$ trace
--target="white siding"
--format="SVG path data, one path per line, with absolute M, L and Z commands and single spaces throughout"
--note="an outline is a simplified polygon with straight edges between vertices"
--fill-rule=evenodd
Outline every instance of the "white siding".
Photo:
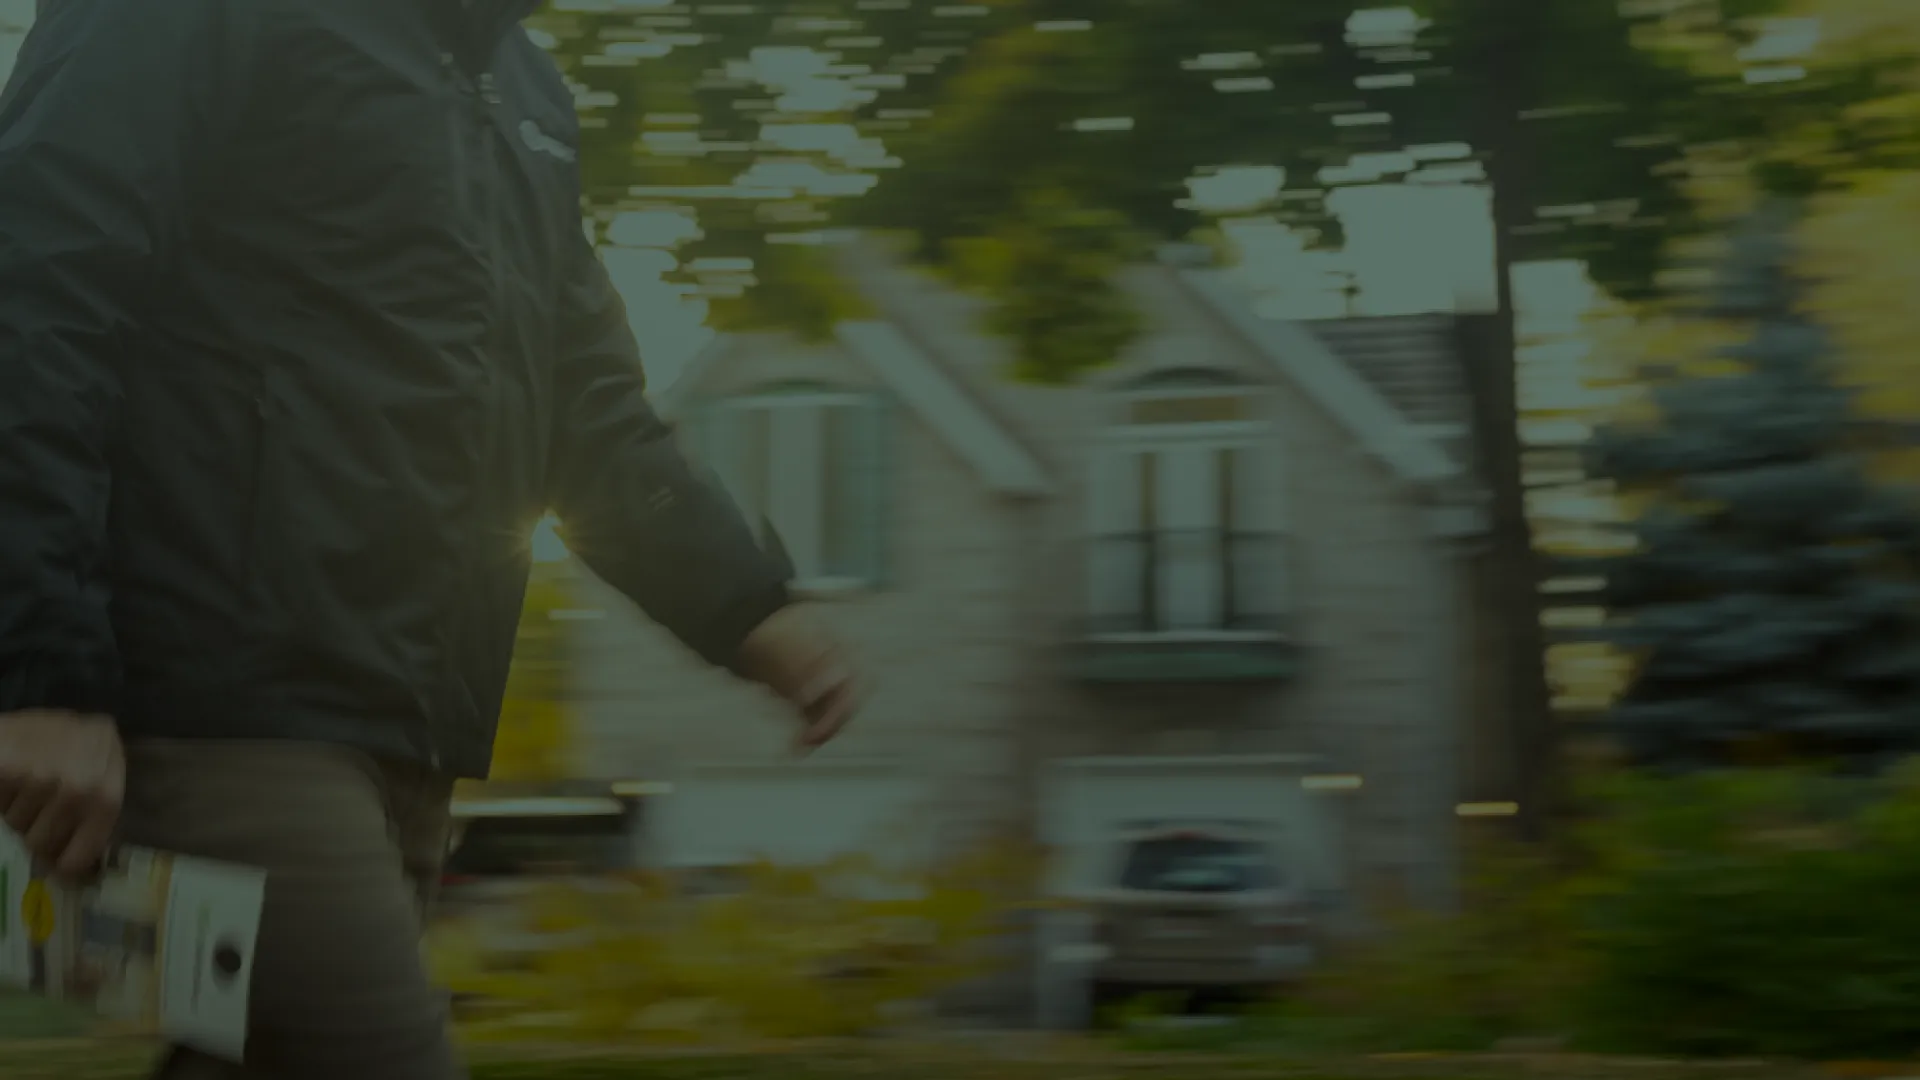
M 1097 385 L 1070 390 L 1011 386 L 1003 346 L 971 329 L 979 305 L 893 267 L 860 280 L 878 305 L 908 322 L 913 340 L 938 343 L 944 363 L 1049 471 L 1055 497 L 1035 503 L 993 494 L 977 460 L 965 460 L 906 403 L 893 416 L 886 584 L 827 602 L 820 609 L 862 655 L 877 684 L 869 709 L 831 754 L 927 761 L 925 785 L 955 824 L 1017 819 L 1030 812 L 1027 767 L 1041 757 L 1181 753 L 1317 753 L 1335 769 L 1363 774 L 1364 788 L 1345 797 L 1352 827 L 1348 852 L 1360 884 L 1380 880 L 1395 888 L 1444 880 L 1452 838 L 1452 732 L 1465 705 L 1445 674 L 1469 663 L 1442 584 L 1455 565 L 1424 529 L 1426 513 L 1383 462 L 1156 267 L 1128 280 L 1156 329 L 1110 377 L 1117 379 L 1205 359 L 1261 387 L 1268 453 L 1248 459 L 1249 530 L 1291 533 L 1291 546 L 1262 564 L 1291 595 L 1305 650 L 1302 673 L 1288 684 L 1133 696 L 1094 692 L 1068 681 L 1063 660 L 1071 635 L 1086 624 L 1088 590 L 1122 568 L 1089 563 L 1088 531 L 1137 521 L 1137 485 L 1094 452 L 1110 410 Z M 580 675 L 585 704 L 582 768 L 600 775 L 642 774 L 673 761 L 779 759 L 792 731 L 782 709 L 758 692 L 709 672 L 613 598 L 601 597 L 611 615 L 593 625 Z M 770 380 L 803 378 L 871 388 L 880 381 L 840 348 L 801 347 L 762 340 L 730 351 L 727 364 L 700 376 L 700 395 L 735 393 Z

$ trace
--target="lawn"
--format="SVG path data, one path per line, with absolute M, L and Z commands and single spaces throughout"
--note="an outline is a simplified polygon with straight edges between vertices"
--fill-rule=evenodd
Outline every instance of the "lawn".
M 917 1080 L 1380 1080 L 1820 1080 L 1834 1080 L 1835 1071 L 1739 1063 L 1704 1064 L 1568 1057 L 1409 1055 L 1336 1059 L 1122 1053 L 1079 1042 L 1040 1043 L 1023 1040 L 1001 1044 L 919 1045 L 892 1043 L 780 1046 L 750 1050 L 629 1053 L 476 1049 L 473 1080 L 878 1080 L 909 1076 Z M 152 1056 L 146 1048 L 130 1042 L 0 1041 L 0 1080 L 139 1080 Z M 1852 1080 L 1901 1075 L 1898 1068 L 1863 1067 L 1839 1072 Z

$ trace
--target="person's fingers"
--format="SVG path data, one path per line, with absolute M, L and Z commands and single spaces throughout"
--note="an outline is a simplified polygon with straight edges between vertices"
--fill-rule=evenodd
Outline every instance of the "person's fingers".
M 830 741 L 844 723 L 833 719 L 808 722 L 800 731 L 795 741 L 797 749 L 803 754 L 818 749 Z
M 30 712 L 10 714 L 0 728 L 0 815 L 37 859 L 46 861 L 55 872 L 87 873 L 110 843 L 118 819 L 124 783 L 124 762 L 117 732 L 105 717 Z
M 859 686 L 852 679 L 843 679 L 825 693 L 808 712 L 808 720 L 800 736 L 801 745 L 807 749 L 815 749 L 832 740 L 851 722 L 858 710 L 862 695 Z
M 804 711 L 811 713 L 828 703 L 833 697 L 846 693 L 853 680 L 850 671 L 842 664 L 835 660 L 829 660 L 817 666 L 814 672 L 803 681 L 795 703 Z
M 10 828 L 24 839 L 47 808 L 54 800 L 60 788 L 56 780 L 44 777 L 28 777 L 17 783 L 14 792 L 5 809 L 5 821 Z
M 118 814 L 97 806 L 93 811 L 82 816 L 62 851 L 55 858 L 55 874 L 66 880 L 81 880 L 91 876 L 105 857 L 118 823 Z
M 28 848 L 36 857 L 49 863 L 57 863 L 80 824 L 80 809 L 73 800 L 56 798 L 45 805 L 33 822 L 21 835 Z

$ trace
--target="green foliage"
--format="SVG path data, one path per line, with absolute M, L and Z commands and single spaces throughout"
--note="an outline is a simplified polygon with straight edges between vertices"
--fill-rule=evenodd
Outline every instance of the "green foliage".
M 831 259 L 819 247 L 790 244 L 767 245 L 754 260 L 753 278 L 736 290 L 712 298 L 708 324 L 721 331 L 788 331 L 806 342 L 830 341 L 839 322 L 871 316 L 871 308 L 838 274 Z
M 900 1021 L 928 998 L 991 971 L 983 944 L 1002 929 L 1001 918 L 1016 906 L 1029 867 L 1025 859 L 996 848 L 948 862 L 925 874 L 894 873 L 858 857 L 810 868 L 751 867 L 743 869 L 742 888 L 723 896 L 693 898 L 658 880 L 545 887 L 531 897 L 515 924 L 541 944 L 529 952 L 505 953 L 479 925 L 446 924 L 434 934 L 434 959 L 456 995 L 479 1003 L 467 1018 L 476 1037 L 685 1044 L 861 1035 Z
M 923 254 L 936 260 L 953 238 L 990 235 L 1007 221 L 1024 217 L 1031 193 L 1052 187 L 1070 192 L 1075 204 L 1120 213 L 1132 226 L 1157 235 L 1182 235 L 1200 219 L 1182 203 L 1187 180 L 1203 168 L 1247 164 L 1296 164 L 1308 172 L 1346 157 L 1328 151 L 1329 142 L 1373 143 L 1375 133 L 1331 127 L 1325 103 L 1353 94 L 1351 62 L 1339 30 L 1352 5 L 1224 3 L 1198 7 L 1178 0 L 1138 0 L 1123 6 L 1020 0 L 1008 4 L 950 78 L 940 85 L 932 120 L 899 141 L 904 168 L 885 178 L 874 199 L 858 208 L 860 220 L 912 230 L 924 240 Z M 1326 226 L 1323 207 L 1303 205 L 1300 224 Z M 1246 92 L 1248 80 L 1273 80 L 1274 89 Z
M 1907 1059 L 1920 1044 L 1920 908 L 1910 902 L 1920 884 L 1920 766 L 1869 780 L 1804 771 L 1762 770 L 1694 774 L 1681 778 L 1623 774 L 1592 793 L 1593 816 L 1551 862 L 1540 853 L 1497 848 L 1475 856 L 1475 879 L 1459 914 L 1393 919 L 1378 938 L 1340 954 L 1296 995 L 1226 1028 L 1152 1033 L 1131 1041 L 1161 1047 L 1308 1053 L 1478 1051 L 1509 1041 L 1567 1042 L 1576 1047 L 1624 1053 L 1795 1057 L 1828 1060 Z
M 1009 270 L 977 284 L 999 304 L 993 328 L 1015 342 L 1018 376 L 1045 382 L 1067 381 L 1114 362 L 1139 329 L 1139 318 L 1109 280 L 1121 256 L 1140 254 L 1133 237 L 1181 238 L 1207 222 L 1188 197 L 1187 181 L 1208 170 L 1245 165 L 1288 165 L 1308 176 L 1381 138 L 1375 131 L 1331 125 L 1329 103 L 1353 97 L 1355 69 L 1340 32 L 1350 4 L 1194 4 L 1172 0 L 1141 0 L 1120 6 L 1020 0 L 1008 4 L 939 92 L 931 121 L 898 140 L 904 167 L 885 176 L 874 194 L 852 207 L 853 221 L 911 233 L 922 259 L 948 266 L 979 246 L 1004 248 Z M 1253 207 L 1299 226 L 1325 245 L 1339 241 L 1338 227 L 1316 197 Z
M 1850 393 L 1838 385 L 1826 336 L 1796 312 L 1799 285 L 1787 274 L 1786 220 L 1771 212 L 1742 231 L 1707 300 L 1706 315 L 1752 325 L 1749 340 L 1709 358 L 1703 374 L 1669 377 L 1656 387 L 1657 422 L 1608 428 L 1595 442 L 1592 472 L 1650 508 L 1634 526 L 1637 549 L 1593 566 L 1609 580 L 1605 598 L 1614 619 L 1607 636 L 1637 657 L 1637 673 L 1610 721 L 1638 761 L 1682 768 L 1717 762 L 1844 759 L 1865 766 L 1920 745 L 1920 515 L 1905 493 L 1874 483 L 1866 467 L 1881 430 L 1856 420 Z
M 1577 903 L 1586 885 L 1528 850 L 1489 845 L 1473 854 L 1461 908 L 1456 914 L 1412 913 L 1389 914 L 1378 938 L 1338 954 L 1281 1016 L 1292 1040 L 1314 1048 L 1393 1051 L 1484 1050 L 1502 1038 L 1552 1036 L 1567 1033 L 1575 1019 L 1569 1011 L 1589 962 L 1578 938 Z
M 1179 239 L 1206 225 L 1206 213 L 1185 198 L 1188 180 L 1237 165 L 1284 168 L 1287 188 L 1263 204 L 1220 211 L 1271 217 L 1297 229 L 1322 248 L 1341 242 L 1327 198 L 1343 186 L 1381 182 L 1498 183 L 1512 214 L 1508 254 L 1513 260 L 1579 259 L 1597 282 L 1622 299 L 1654 296 L 1674 242 L 1699 237 L 1717 224 L 1695 189 L 1708 172 L 1744 174 L 1762 191 L 1799 194 L 1831 188 L 1862 168 L 1909 165 L 1918 140 L 1863 104 L 1880 100 L 1895 70 L 1911 70 L 1913 58 L 1880 57 L 1768 79 L 1768 73 L 1795 59 L 1765 60 L 1770 16 L 1792 13 L 1790 0 L 1693 0 L 1631 5 L 1612 0 L 1430 0 L 1409 6 L 1422 20 L 1375 36 L 1351 31 L 1352 2 L 1232 3 L 1138 0 L 1119 5 L 1069 0 L 1006 0 L 956 65 L 922 84 L 933 118 L 896 141 L 905 166 L 886 175 L 875 194 L 849 207 L 855 220 L 914 233 L 922 258 L 943 261 L 957 240 L 991 238 L 1025 218 L 1034 191 L 1059 191 L 1074 205 L 1113 212 L 1147 236 Z M 1088 323 L 1089 341 L 1071 351 L 1093 354 L 1105 343 Z M 1458 160 L 1426 152 L 1462 144 L 1468 148 Z
M 790 330 L 808 338 L 823 338 L 836 320 L 863 314 L 857 300 L 810 241 L 834 223 L 846 202 L 866 191 L 887 155 L 878 140 L 894 132 L 890 113 L 911 111 L 969 37 L 966 20 L 938 17 L 930 3 L 868 4 L 853 0 L 780 0 L 755 5 L 576 5 L 546 10 L 531 24 L 574 87 L 581 125 L 584 210 L 602 223 L 628 212 L 681 214 L 698 224 L 688 236 L 659 245 L 673 266 L 665 278 L 711 304 L 711 321 L 721 329 Z
M 1804 773 L 1715 774 L 1674 781 L 1635 781 L 1612 800 L 1623 816 L 1612 825 L 1605 877 L 1582 914 L 1592 976 L 1579 1001 L 1587 1039 L 1602 1047 L 1661 1053 L 1777 1055 L 1855 1060 L 1909 1056 L 1920 1043 L 1920 909 L 1908 901 L 1920 885 L 1920 774 L 1910 768 L 1880 781 L 1848 781 Z
M 1135 252 L 1125 221 L 1113 213 L 1075 206 L 1068 195 L 1050 190 L 1030 198 L 1023 218 L 989 238 L 955 242 L 951 263 L 955 279 L 988 295 L 994 300 L 986 321 L 987 329 L 1016 343 L 1014 377 L 1042 384 L 1066 384 L 1114 362 L 1141 330 L 1142 321 L 1116 279 Z
M 477 1048 L 469 1056 L 473 1080 L 894 1080 L 905 1075 L 923 1080 L 1118 1080 L 1172 1076 L 1187 1080 L 1533 1080 L 1541 1074 L 1536 1062 L 1334 1059 L 1307 1062 L 1245 1057 L 1200 1058 L 1124 1053 L 1064 1040 L 1042 1043 L 1016 1035 L 999 1035 L 968 1046 L 952 1040 L 934 1044 L 780 1045 L 743 1051 L 625 1052 L 596 1048 Z M 0 1058 L 0 1080 L 140 1080 L 150 1075 L 154 1053 L 149 1047 L 109 1042 L 10 1046 Z M 1557 1063 L 1552 1073 L 1568 1080 L 1805 1080 L 1806 1070 L 1760 1065 L 1665 1063 L 1653 1070 L 1642 1062 L 1583 1060 Z
M 1515 258 L 1582 258 L 1601 283 L 1624 297 L 1649 294 L 1669 243 L 1707 226 L 1687 190 L 1698 156 L 1751 171 L 1765 189 L 1798 193 L 1828 189 L 1861 168 L 1907 166 L 1919 141 L 1886 114 L 1865 108 L 1913 59 L 1882 55 L 1811 69 L 1804 78 L 1749 81 L 1738 57 L 1788 0 L 1690 0 L 1646 6 L 1596 0 L 1512 4 L 1514 0 L 1430 0 L 1413 6 L 1427 21 L 1408 38 L 1357 39 L 1346 33 L 1352 2 L 1248 2 L 1005 0 L 977 7 L 932 0 L 779 0 L 765 4 L 550 10 L 535 21 L 575 88 L 582 114 L 585 200 L 596 217 L 658 209 L 693 213 L 700 233 L 675 246 L 673 279 L 713 302 L 719 326 L 793 329 L 811 337 L 854 304 L 823 261 L 795 254 L 785 240 L 844 221 L 912 232 L 924 257 L 942 262 L 955 241 L 990 240 L 1026 221 L 1035 192 L 1052 191 L 1152 237 L 1184 237 L 1208 222 L 1185 197 L 1189 179 L 1235 165 L 1282 166 L 1289 179 L 1285 196 L 1233 212 L 1275 216 L 1327 247 L 1341 238 L 1324 196 L 1345 184 L 1434 178 L 1475 161 L 1412 161 L 1409 148 L 1467 142 L 1476 157 L 1510 154 L 1519 165 L 1498 174 L 1521 215 Z M 1065 327 L 1016 337 L 1049 353 L 1022 361 L 1043 378 L 1082 370 L 1117 338 L 1094 322 L 1097 304 Z M 852 124 L 859 140 L 783 145 L 771 132 Z M 1518 107 L 1525 138 L 1496 147 L 1491 121 Z M 1516 44 L 1518 10 L 1536 22 Z M 810 71 L 798 50 L 817 50 L 823 60 Z
M 1188 180 L 1223 166 L 1276 166 L 1287 170 L 1287 192 L 1264 205 L 1232 210 L 1275 217 L 1330 247 L 1341 238 L 1325 197 L 1343 185 L 1401 181 L 1473 182 L 1473 168 L 1495 151 L 1525 158 L 1523 168 L 1505 173 L 1529 226 L 1515 237 L 1518 258 L 1576 258 L 1588 261 L 1599 281 L 1625 295 L 1649 290 L 1669 239 L 1701 228 L 1684 191 L 1686 154 L 1700 141 L 1724 144 L 1789 103 L 1810 99 L 1809 82 L 1754 91 L 1733 71 L 1702 66 L 1679 44 L 1709 42 L 1728 57 L 1753 34 L 1749 27 L 1708 4 L 1665 5 L 1630 14 L 1614 0 L 1567 0 L 1551 5 L 1521 4 L 1533 21 L 1521 43 L 1508 0 L 1434 0 L 1413 6 L 1425 20 L 1383 34 L 1349 33 L 1352 2 L 1190 4 L 1172 0 L 1139 0 L 1119 8 L 1061 0 L 1025 0 L 1005 6 L 1028 17 L 1000 17 L 940 88 L 933 120 L 900 143 L 906 167 L 886 177 L 875 196 L 854 209 L 861 219 L 918 233 L 930 259 L 957 237 L 989 235 L 1022 212 L 1025 195 L 1043 185 L 1068 189 L 1079 204 L 1110 209 L 1152 236 L 1183 237 L 1204 219 L 1184 199 Z M 1525 114 L 1526 145 L 1491 146 L 1491 119 L 1515 109 Z M 1463 143 L 1472 145 L 1465 161 L 1408 157 L 1409 150 Z M 1086 20 L 1081 32 L 1045 32 L 1075 19 Z M 1078 126 L 1097 118 L 1125 120 L 1125 126 Z

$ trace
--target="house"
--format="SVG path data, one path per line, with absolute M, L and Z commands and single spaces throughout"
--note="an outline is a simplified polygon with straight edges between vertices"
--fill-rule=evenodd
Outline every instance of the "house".
M 571 628 L 578 773 L 603 777 L 725 775 L 728 786 L 679 818 L 714 860 L 746 843 L 823 855 L 821 836 L 875 820 L 949 842 L 997 828 L 1046 835 L 1050 779 L 1066 763 L 1137 776 L 1231 759 L 1297 763 L 1302 782 L 1338 790 L 1342 887 L 1442 903 L 1452 893 L 1457 805 L 1468 798 L 1477 718 L 1472 591 L 1483 520 L 1447 317 L 1292 323 L 1257 318 L 1223 273 L 1175 253 L 1124 275 L 1150 329 L 1112 368 L 1073 388 L 1016 384 L 1005 378 L 1006 344 L 981 333 L 978 305 L 865 241 L 848 248 L 847 268 L 879 316 L 843 326 L 829 343 L 740 335 L 718 341 L 659 400 L 697 458 L 714 470 L 755 521 L 769 524 L 796 564 L 799 587 L 855 647 L 877 679 L 858 726 L 806 764 L 784 758 L 792 726 L 775 702 L 701 666 L 603 586 L 582 576 Z

